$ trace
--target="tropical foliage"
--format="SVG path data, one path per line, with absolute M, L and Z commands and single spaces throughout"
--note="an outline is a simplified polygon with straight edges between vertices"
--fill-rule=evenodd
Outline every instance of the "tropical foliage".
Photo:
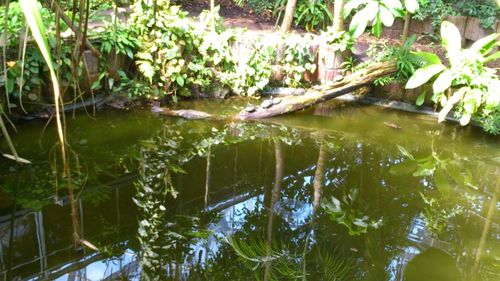
M 409 13 L 414 13 L 419 7 L 417 0 L 405 0 L 404 6 L 399 0 L 382 1 L 380 0 L 351 0 L 346 3 L 343 13 L 345 18 L 354 12 L 349 28 L 355 38 L 363 34 L 367 26 L 372 26 L 371 32 L 377 37 L 380 37 L 382 33 L 382 26 L 391 26 L 394 22 L 395 18 L 402 18 L 405 14 L 405 8 Z
M 488 131 L 496 134 L 500 133 L 500 91 L 499 93 L 500 81 L 495 70 L 487 67 L 487 63 L 500 58 L 500 52 L 490 54 L 498 43 L 498 34 L 492 34 L 475 42 L 469 49 L 461 49 L 461 37 L 457 28 L 451 22 L 443 22 L 441 26 L 442 44 L 446 49 L 450 67 L 445 66 L 436 55 L 432 55 L 432 63 L 416 71 L 406 84 L 406 88 L 411 89 L 416 88 L 434 79 L 432 100 L 440 104 L 442 108 L 439 114 L 439 122 L 444 121 L 450 111 L 455 108 L 457 118 L 459 116 L 461 125 L 466 125 L 474 118 Z

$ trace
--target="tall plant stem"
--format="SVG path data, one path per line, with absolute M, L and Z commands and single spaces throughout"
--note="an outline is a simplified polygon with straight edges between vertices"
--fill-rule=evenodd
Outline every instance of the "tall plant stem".
M 10 101 L 7 83 L 8 79 L 7 70 L 7 57 L 6 52 L 7 52 L 6 48 L 8 43 L 8 21 L 9 17 L 8 17 L 10 1 L 8 0 L 7 0 L 5 4 L 4 26 L 3 31 L 3 45 L 2 49 L 3 53 L 3 63 L 4 75 L 5 97 L 6 97 L 7 109 L 8 113 L 10 113 Z
M 24 76 L 25 56 L 26 52 L 28 37 L 29 33 L 29 29 L 28 25 L 26 25 L 25 34 L 22 47 L 22 52 L 21 57 L 22 55 L 21 62 L 21 73 L 20 80 L 21 82 L 19 86 L 19 105 L 23 112 L 27 114 L 27 112 L 24 107 L 23 104 L 22 99 L 22 95 L 24 80 Z
M 10 150 L 16 161 L 19 162 L 20 160 L 16 150 L 10 137 L 4 122 L 3 119 L 3 108 L 1 107 L 2 105 L 0 104 L 0 128 L 6 140 Z

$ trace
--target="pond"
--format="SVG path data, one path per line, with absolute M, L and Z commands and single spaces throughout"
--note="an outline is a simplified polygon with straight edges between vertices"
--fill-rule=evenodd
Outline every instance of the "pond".
M 121 112 L 105 111 L 91 117 L 83 113 L 68 119 L 67 131 L 71 152 L 71 195 L 65 180 L 61 179 L 54 147 L 56 135 L 52 127 L 43 130 L 44 123 L 35 121 L 20 126 L 14 140 L 21 156 L 30 160 L 33 165 L 20 167 L 5 159 L 0 161 L 0 264 L 1 280 L 359 280 L 500 280 L 500 222 L 498 212 L 500 145 L 499 138 L 485 135 L 476 129 L 440 124 L 421 116 L 386 110 L 370 106 L 335 103 L 321 105 L 301 113 L 260 122 L 194 121 L 165 117 L 142 111 Z M 196 101 L 179 105 L 222 114 L 234 112 L 230 102 Z M 75 250 L 74 239 L 83 241 Z M 7 151 L 5 142 L 0 144 L 1 151 Z

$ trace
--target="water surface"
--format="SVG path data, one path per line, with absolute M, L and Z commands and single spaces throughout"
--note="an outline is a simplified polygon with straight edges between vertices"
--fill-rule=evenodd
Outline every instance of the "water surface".
M 1 280 L 298 280 L 500 280 L 500 239 L 498 205 L 500 149 L 499 138 L 488 136 L 475 129 L 440 124 L 417 115 L 400 113 L 369 106 L 329 103 L 297 114 L 260 122 L 190 121 L 159 116 L 146 112 L 100 112 L 95 118 L 82 114 L 68 120 L 68 139 L 71 146 L 71 187 L 75 189 L 73 197 L 69 196 L 67 180 L 61 177 L 53 127 L 42 132 L 43 123 L 33 122 L 20 126 L 14 140 L 21 156 L 33 162 L 29 167 L 18 167 L 6 159 L 0 160 L 0 264 Z M 235 111 L 230 102 L 199 102 L 182 103 L 180 107 L 203 109 L 218 114 L 229 114 Z M 75 228 L 80 238 L 95 245 L 99 251 L 73 244 Z M 77 215 L 70 215 L 73 201 Z M 0 150 L 7 151 L 6 145 L 1 143 Z

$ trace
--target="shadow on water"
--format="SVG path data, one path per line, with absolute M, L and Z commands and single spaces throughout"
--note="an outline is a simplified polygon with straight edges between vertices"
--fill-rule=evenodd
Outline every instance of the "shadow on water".
M 50 143 L 50 136 L 42 138 L 40 147 L 29 146 L 23 155 L 33 155 L 33 165 L 22 170 L 0 162 L 2 187 L 0 199 L 1 274 L 4 279 L 114 280 L 298 280 L 497 280 L 500 273 L 498 266 L 499 246 L 498 196 L 500 151 L 497 140 L 452 126 L 443 126 L 408 115 L 378 110 L 371 107 L 351 107 L 334 104 L 323 106 L 285 118 L 277 118 L 260 123 L 234 123 L 162 119 L 142 113 L 103 113 L 100 123 L 79 117 L 68 124 L 68 140 L 79 153 L 82 174 L 75 178 L 83 189 L 76 198 L 79 213 L 78 226 L 81 236 L 98 247 L 98 252 L 86 247 L 75 250 L 72 246 L 72 224 L 69 200 L 64 188 L 55 189 L 44 143 Z M 21 144 L 33 140 L 38 131 L 34 128 L 14 140 Z M 387 126 L 383 123 L 396 123 L 402 130 Z

